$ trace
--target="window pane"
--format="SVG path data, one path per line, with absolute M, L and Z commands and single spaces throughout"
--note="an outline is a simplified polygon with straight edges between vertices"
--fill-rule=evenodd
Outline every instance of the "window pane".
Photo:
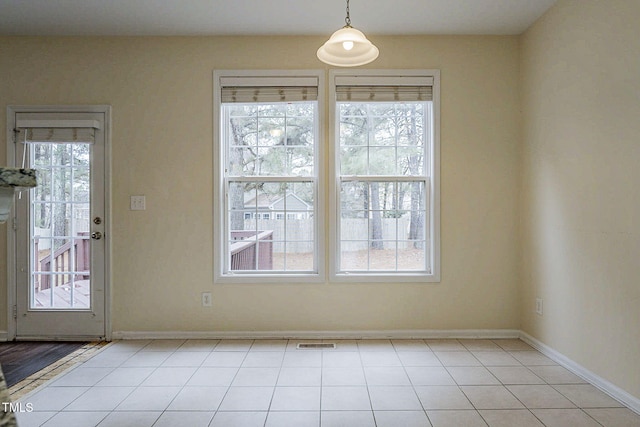
M 286 214 L 286 220 L 287 240 L 290 242 L 301 242 L 310 241 L 315 238 L 314 222 L 311 218 L 311 212 L 292 212 Z
M 412 146 L 410 147 L 399 147 L 397 150 L 397 159 L 398 175 L 413 176 L 421 176 L 425 174 L 424 165 L 425 158 L 424 157 L 424 148 L 417 146 Z
M 88 236 L 90 229 L 90 207 L 89 203 L 78 203 L 73 205 L 73 216 L 74 225 L 73 229 L 76 236 Z
M 235 200 L 240 202 L 229 210 L 228 218 L 230 222 L 237 216 L 238 225 L 229 225 L 230 233 L 229 249 L 230 270 L 238 270 L 279 271 L 284 272 L 293 270 L 287 259 L 295 260 L 296 271 L 300 271 L 301 266 L 311 266 L 304 271 L 312 271 L 314 267 L 314 242 L 315 234 L 314 203 L 314 182 L 275 182 L 253 181 L 246 182 L 230 181 L 229 186 L 229 201 Z M 305 260 L 310 257 L 311 263 Z M 304 263 L 297 258 L 305 259 Z
M 341 117 L 358 117 L 358 116 L 362 117 L 366 117 L 368 114 L 366 110 L 366 104 L 360 103 L 351 103 L 346 102 L 338 104 L 339 113 Z
M 345 116 L 341 118 L 340 127 L 340 144 L 343 146 L 364 146 L 368 145 L 368 136 L 367 119 L 360 117 L 353 117 Z
M 229 139 L 228 143 L 230 147 L 239 146 L 257 146 L 258 126 L 258 120 L 256 116 L 245 116 L 236 110 L 243 108 L 240 106 L 235 106 L 229 110 L 231 116 L 228 124 L 229 128 Z
M 286 271 L 314 271 L 313 241 L 307 241 L 305 242 L 288 242 L 286 245 L 286 253 L 284 254 L 286 257 Z
M 258 166 L 255 171 L 254 175 L 275 176 L 287 175 L 287 170 L 286 148 L 283 146 L 279 146 L 275 147 L 259 147 L 257 151 L 258 155 Z
M 282 103 L 264 104 L 258 104 L 257 109 L 257 115 L 260 117 L 284 117 L 286 114 L 287 108 L 287 103 L 283 102 Z
M 343 216 L 340 221 L 340 236 L 342 240 L 368 240 L 367 230 L 369 229 L 369 218 L 365 217 L 366 213 L 365 211 L 351 211 L 351 217 L 347 217 Z
M 284 241 L 278 241 L 273 243 L 273 262 L 272 269 L 276 271 L 282 271 L 282 272 L 286 271 L 286 261 L 285 248 L 286 246 Z
M 340 153 L 341 157 L 340 162 L 340 173 L 344 175 L 365 175 L 367 172 L 367 157 L 368 151 L 367 147 L 343 147 Z
M 386 148 L 388 147 L 369 147 L 368 159 L 369 167 L 368 174 L 373 175 L 392 175 L 396 174 L 396 164 L 395 159 L 396 151 L 394 147 Z
M 227 215 L 227 220 L 230 231 L 243 230 L 250 226 L 245 221 L 250 220 L 255 217 L 256 211 L 256 205 L 255 201 L 257 194 L 255 188 L 246 188 L 246 183 L 230 182 L 228 192 L 228 207 L 229 211 Z M 255 224 L 254 226 L 248 229 L 255 229 Z
M 286 103 L 260 104 L 251 108 L 245 104 L 227 104 L 223 106 L 229 117 L 228 129 L 226 133 L 228 151 L 226 155 L 227 173 L 232 176 L 250 176 L 254 175 L 277 176 L 312 176 L 314 172 L 315 140 L 316 126 L 314 117 L 316 109 L 315 102 L 302 102 L 300 103 Z
M 379 242 L 379 248 L 370 250 L 370 270 L 374 270 L 397 271 L 397 253 L 395 247 L 395 242 Z
M 90 202 L 90 172 L 88 168 L 83 167 L 81 168 L 73 168 L 72 172 L 73 174 L 73 180 L 71 184 L 73 187 L 73 200 L 77 202 Z
M 76 166 L 82 166 L 89 167 L 90 163 L 90 154 L 91 144 L 72 144 L 73 156 L 73 164 Z
M 398 257 L 398 270 L 418 271 L 422 271 L 426 270 L 426 254 L 425 250 L 426 246 L 426 241 L 407 241 L 403 242 L 399 242 Z
M 341 184 L 340 199 L 340 267 L 343 271 L 425 271 L 426 249 L 426 180 L 422 178 L 412 182 L 390 180 L 377 182 L 346 181 Z M 380 147 L 358 148 L 367 151 L 369 155 L 368 164 L 371 172 L 377 175 L 389 174 L 391 179 L 395 176 L 419 175 L 423 173 L 422 166 L 423 159 L 421 147 L 396 146 L 398 147 Z M 342 150 L 343 165 L 350 165 L 363 160 L 348 155 L 355 150 L 351 147 Z
M 52 156 L 52 144 L 33 144 L 33 150 L 34 156 L 33 167 L 37 169 L 44 166 L 48 167 L 50 164 Z M 38 183 L 40 183 L 40 176 L 38 176 Z
M 57 166 L 67 166 L 71 164 L 72 154 L 72 144 L 55 143 L 57 144 L 51 144 L 53 157 L 53 164 Z
M 52 193 L 52 181 L 53 175 L 51 170 L 45 169 L 37 169 L 36 171 L 37 181 L 38 185 L 33 189 L 34 193 L 33 200 L 40 201 L 51 201 Z
M 291 102 L 285 104 L 286 112 L 287 117 L 291 117 L 310 120 L 312 122 L 315 120 L 315 108 L 313 103 L 297 102 Z M 307 126 L 313 127 L 313 123 L 312 123 Z
M 341 244 L 341 249 L 340 268 L 344 271 L 368 271 L 368 253 L 367 242 L 351 241 L 343 241 Z
M 369 205 L 367 194 L 369 184 L 360 182 L 343 182 L 341 186 L 340 200 L 341 212 L 341 216 L 345 216 L 349 217 L 353 215 L 351 211 L 357 211 L 365 209 L 368 209 Z
M 258 119 L 258 129 L 259 127 L 258 142 L 258 146 L 274 146 L 279 145 L 283 147 L 285 138 L 284 130 L 285 128 L 285 119 L 283 118 L 266 117 Z
M 312 115 L 309 115 L 309 112 L 301 111 L 296 113 L 305 114 L 302 116 L 291 116 L 287 117 L 286 126 L 286 139 L 283 140 L 285 146 L 310 146 L 314 144 L 314 120 Z
M 285 175 L 302 176 L 311 176 L 314 172 L 314 151 L 313 147 L 299 147 L 286 148 L 286 158 L 285 160 L 286 168 Z
M 290 182 L 287 187 L 287 195 L 286 206 L 287 210 L 293 210 L 306 211 L 313 210 L 314 204 L 314 188 L 315 184 L 312 182 Z
M 373 129 L 373 137 L 369 144 L 372 146 L 392 146 L 396 145 L 396 131 L 395 122 L 392 115 L 391 117 L 375 117 L 372 119 Z
M 242 104 L 239 103 L 235 104 L 229 104 L 225 107 L 230 116 L 233 121 L 239 118 L 253 117 L 257 117 L 258 104 Z
M 346 175 L 377 175 L 420 176 L 424 174 L 425 149 L 424 142 L 424 106 L 418 103 L 364 103 L 362 104 L 340 104 L 340 173 Z

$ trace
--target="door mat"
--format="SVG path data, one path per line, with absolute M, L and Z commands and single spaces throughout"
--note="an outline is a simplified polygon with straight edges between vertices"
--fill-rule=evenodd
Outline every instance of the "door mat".
M 7 386 L 10 387 L 77 350 L 86 344 L 86 342 L 6 342 L 0 344 L 0 365 L 4 374 Z

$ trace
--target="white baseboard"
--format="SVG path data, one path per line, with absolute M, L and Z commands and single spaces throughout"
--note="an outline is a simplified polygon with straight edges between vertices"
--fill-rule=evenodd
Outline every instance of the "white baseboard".
M 620 402 L 636 413 L 640 414 L 640 400 L 612 383 L 595 374 L 567 357 L 528 334 L 524 332 L 520 332 L 520 338 L 527 343 L 538 350 L 543 354 L 569 370 Z
M 8 331 L 4 330 L 0 330 L 0 342 L 4 342 L 8 341 Z
M 518 338 L 521 331 L 508 329 L 500 329 L 496 330 L 386 330 L 382 331 L 376 330 L 346 331 L 114 331 L 111 339 L 118 340 L 145 339 L 433 339 L 438 338 L 495 339 Z

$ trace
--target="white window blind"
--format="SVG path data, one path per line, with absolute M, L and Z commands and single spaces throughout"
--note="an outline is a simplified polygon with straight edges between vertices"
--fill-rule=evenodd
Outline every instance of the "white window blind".
M 336 76 L 336 101 L 341 102 L 394 102 L 427 101 L 433 100 L 433 77 L 418 77 L 414 76 L 408 77 L 368 76 L 361 77 L 357 76 Z
M 222 103 L 262 103 L 281 102 L 314 101 L 318 99 L 318 79 L 314 77 L 266 77 L 262 78 L 248 77 L 224 77 L 220 79 L 221 87 L 221 99 Z
M 100 128 L 99 122 L 92 120 L 17 120 L 16 126 L 20 133 L 20 141 L 28 143 L 62 143 L 75 142 L 94 143 L 95 139 L 95 130 Z

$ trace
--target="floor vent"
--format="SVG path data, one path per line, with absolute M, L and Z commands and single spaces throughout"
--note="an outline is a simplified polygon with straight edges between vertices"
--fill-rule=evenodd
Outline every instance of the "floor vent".
M 297 349 L 334 349 L 336 348 L 336 344 L 334 343 L 298 343 L 297 345 Z

